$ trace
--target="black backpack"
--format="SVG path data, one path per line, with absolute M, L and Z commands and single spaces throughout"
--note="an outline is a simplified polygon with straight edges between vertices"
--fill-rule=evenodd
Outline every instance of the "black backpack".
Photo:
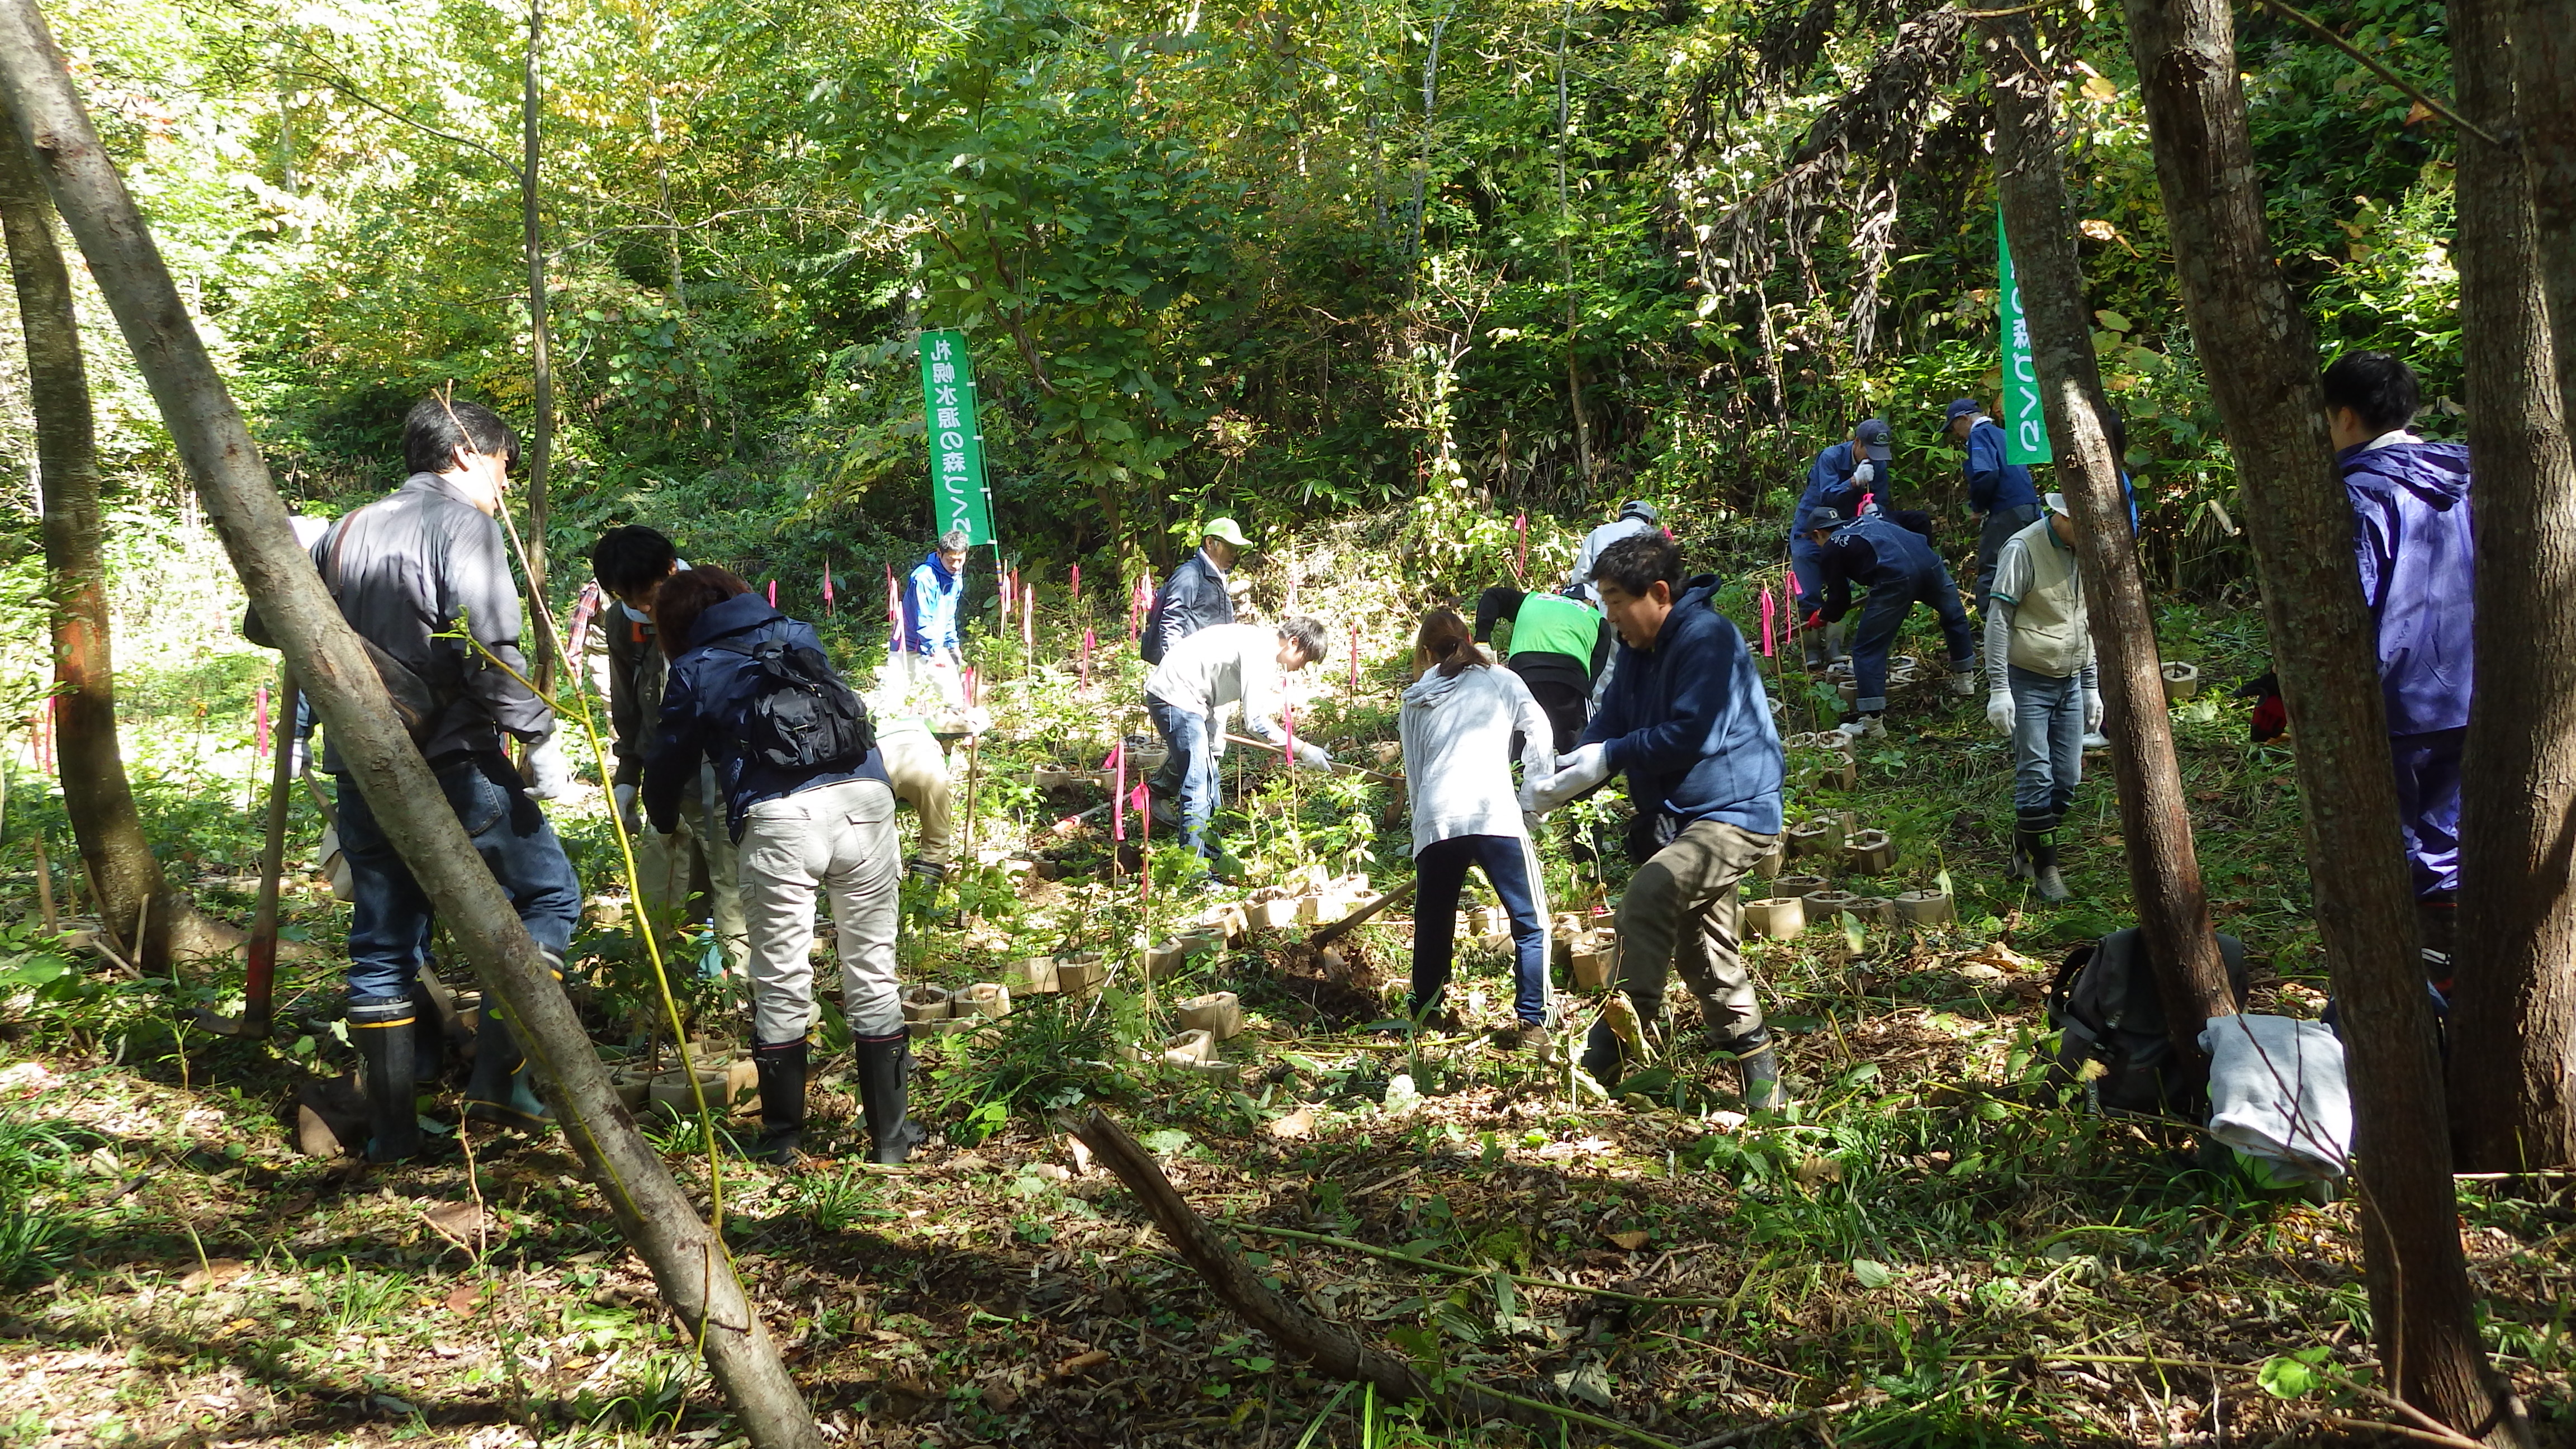
M 2138 928 L 2120 930 L 2067 953 L 2046 999 L 2049 1023 L 2063 1035 L 2051 1076 L 2061 1084 L 2083 1086 L 2090 1106 L 2102 1114 L 2160 1116 L 2205 1124 L 2210 1112 L 2206 1060 L 2196 1057 L 2179 1062 L 2167 1035 L 2165 1013 Z M 2243 942 L 2219 932 L 2215 937 L 2240 1010 L 2248 994 Z
M 874 747 L 873 731 L 865 705 L 837 674 L 826 657 L 811 647 L 773 639 L 747 645 L 729 643 L 717 645 L 753 660 L 752 689 L 743 726 L 747 759 L 781 772 L 855 768 Z

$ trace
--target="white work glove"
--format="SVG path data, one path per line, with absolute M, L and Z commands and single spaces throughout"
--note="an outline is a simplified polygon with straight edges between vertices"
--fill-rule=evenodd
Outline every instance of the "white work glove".
M 558 737 L 550 735 L 529 748 L 527 759 L 527 774 L 530 781 L 524 792 L 530 798 L 542 801 L 550 801 L 561 797 L 571 784 L 569 765 L 563 756 Z
M 1308 740 L 1297 740 L 1293 748 L 1294 761 L 1298 766 L 1315 769 L 1328 769 L 1332 762 L 1328 751 Z
M 2000 732 L 2008 735 L 2013 731 L 2016 720 L 2015 702 L 2010 689 L 1995 689 L 1990 691 L 1986 713 L 1989 723 Z
M 2104 717 L 2104 708 L 2101 696 L 2098 690 L 2089 689 L 2084 692 L 2084 720 L 2086 733 L 2099 733 Z
M 1875 478 L 1874 464 L 1865 460 L 1856 465 L 1850 480 L 1852 486 L 1867 487 Z
M 1592 743 L 1578 747 L 1557 771 L 1531 791 L 1530 808 L 1544 815 L 1605 781 L 1610 773 L 1604 744 Z
M 612 793 L 615 810 L 625 832 L 630 836 L 640 834 L 641 828 L 638 810 L 639 787 L 632 784 L 618 784 L 613 787 Z

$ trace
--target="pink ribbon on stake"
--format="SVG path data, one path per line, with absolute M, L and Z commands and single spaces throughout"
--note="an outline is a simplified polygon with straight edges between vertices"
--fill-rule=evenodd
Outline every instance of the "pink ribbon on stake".
M 1353 696 L 1357 695 L 1360 685 L 1359 641 L 1359 627 L 1354 623 L 1350 628 L 1350 692 Z
M 1071 601 L 1078 606 L 1080 600 L 1081 580 L 1081 569 L 1078 562 L 1071 566 L 1070 585 Z
M 1035 586 L 1033 582 L 1022 583 L 1020 590 L 1024 654 L 1033 661 L 1034 657 L 1034 596 Z
M 1111 753 L 1110 765 L 1113 775 L 1112 806 L 1113 820 L 1113 841 L 1125 840 L 1125 814 L 1127 803 L 1125 781 L 1125 745 L 1122 737 Z
M 1091 628 L 1085 627 L 1080 658 L 1080 680 L 1083 687 L 1087 689 L 1090 683 L 1091 655 L 1096 646 L 1094 632 Z
M 773 578 L 767 581 L 767 598 L 769 606 L 775 610 L 777 603 L 777 587 L 776 582 Z
M 823 564 L 821 586 L 821 595 L 826 607 L 827 616 L 835 612 L 835 600 L 834 585 L 827 555 Z
M 1761 592 L 1762 645 L 1765 658 L 1774 655 L 1774 628 L 1776 604 L 1772 590 L 1766 582 Z

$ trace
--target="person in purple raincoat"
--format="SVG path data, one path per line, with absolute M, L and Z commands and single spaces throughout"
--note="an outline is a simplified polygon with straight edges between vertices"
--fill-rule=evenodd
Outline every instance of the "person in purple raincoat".
M 2362 351 L 2339 358 L 2322 376 L 2327 418 L 2355 519 L 2354 543 L 2364 595 L 2372 614 L 2403 828 L 2428 963 L 2436 977 L 2447 977 L 2456 919 L 2462 756 L 2471 694 L 2474 542 L 2469 454 L 2461 444 L 2426 442 L 2406 430 L 2420 403 L 2417 378 L 2404 362 L 2384 352 Z

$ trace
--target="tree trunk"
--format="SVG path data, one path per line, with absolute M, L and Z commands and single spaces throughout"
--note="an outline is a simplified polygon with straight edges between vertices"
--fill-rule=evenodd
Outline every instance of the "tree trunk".
M 583 1030 L 504 892 L 479 860 L 421 756 L 397 721 L 374 668 L 294 538 L 284 506 L 133 204 L 78 100 L 34 0 L 0 0 L 0 91 L 115 314 L 202 501 L 250 595 L 322 714 L 358 788 L 486 987 L 521 1025 L 523 1044 L 564 1117 L 567 1136 L 690 1337 L 700 1340 L 711 1368 L 759 1449 L 822 1449 L 823 1440 L 737 1279 L 726 1247 L 704 1223 L 614 1094 Z
M 2461 924 L 2450 1027 L 2450 1107 L 2460 1169 L 2502 1171 L 2576 1163 L 2576 979 L 2565 967 L 2576 954 L 2576 648 L 2566 624 L 2576 613 L 2576 481 L 2542 297 L 2530 186 L 2517 151 L 2514 57 L 2507 40 L 2509 0 L 2452 0 L 2447 9 L 2458 110 L 2506 146 L 2458 133 L 2456 256 L 2477 525 L 2477 651 L 2486 661 L 2472 699 L 2464 775 Z
M 2237 467 L 2280 680 L 2292 720 L 2316 917 L 2342 1009 L 2362 1170 L 2365 1265 L 2378 1345 L 2390 1390 L 2445 1424 L 2492 1443 L 2513 1442 L 2482 1354 L 2456 1219 L 2447 1124 L 2397 811 L 2373 634 L 2352 552 L 2353 521 L 2325 429 L 2313 336 L 2289 294 L 2268 241 L 2226 0 L 2126 0 L 2125 8 L 2187 315 Z
M 2105 410 L 2064 177 L 2052 80 L 2043 67 L 2030 17 L 2018 14 L 1987 22 L 1986 60 L 1995 96 L 1995 165 L 2016 279 L 2062 485 L 2077 525 L 2077 554 L 2099 671 L 2132 890 L 2172 1043 L 2189 1060 L 2201 1057 L 2198 1036 L 2207 1019 L 2238 1011 L 2215 940 L 2167 712 L 2154 624 L 2104 421 Z
M 540 192 L 540 82 L 541 0 L 530 0 L 524 72 L 522 195 L 523 242 L 528 279 L 528 303 L 531 326 L 533 413 L 527 492 L 528 535 L 523 541 L 534 625 L 539 641 L 532 678 L 540 691 L 550 691 L 561 649 L 553 629 L 548 597 L 549 464 L 554 431 L 554 404 Z
M 2576 424 L 2576 0 L 2494 0 L 2510 10 L 2523 159 L 2536 225 L 2537 254 L 2557 372 L 2561 418 Z
M 123 762 L 116 725 L 112 655 L 92 408 L 68 273 L 52 232 L 52 208 L 23 149 L 13 138 L 0 137 L 0 207 L 28 357 L 42 503 L 42 539 L 52 600 L 56 735 L 65 807 L 86 869 L 95 883 L 100 924 L 115 941 L 129 946 L 147 901 L 155 924 L 192 910 L 172 896 L 146 838 Z M 167 949 L 144 950 L 135 962 L 150 971 L 167 962 Z

